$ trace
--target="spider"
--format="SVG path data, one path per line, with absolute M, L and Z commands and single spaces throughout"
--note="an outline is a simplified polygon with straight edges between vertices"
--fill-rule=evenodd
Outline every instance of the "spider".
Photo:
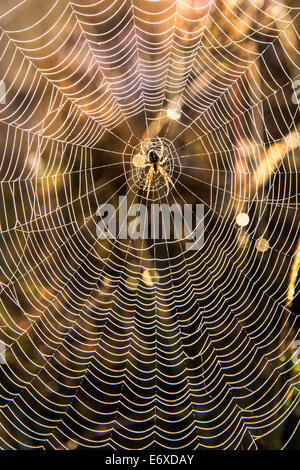
M 146 162 L 145 167 L 150 166 L 150 168 L 147 174 L 146 181 L 145 180 L 144 190 L 148 189 L 147 190 L 147 200 L 148 198 L 153 177 L 155 173 L 159 172 L 164 179 L 167 189 L 167 196 L 169 192 L 169 183 L 174 186 L 173 182 L 161 165 L 163 165 L 167 159 L 166 155 L 164 158 L 164 147 L 162 142 L 160 138 L 159 139 L 161 149 L 159 153 L 153 146 L 147 152 L 142 144 L 142 153 L 144 157 Z

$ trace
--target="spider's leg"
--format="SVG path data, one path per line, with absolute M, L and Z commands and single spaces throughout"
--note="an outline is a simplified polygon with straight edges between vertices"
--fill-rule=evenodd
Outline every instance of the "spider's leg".
M 153 176 L 154 170 L 153 165 L 151 165 L 151 167 L 148 172 L 145 183 L 144 187 L 144 191 L 147 187 L 147 198 L 148 200 L 150 189 L 150 188 Z
M 170 182 L 173 187 L 174 187 L 174 185 L 171 179 L 167 173 L 166 173 L 164 169 L 160 167 L 160 165 L 157 166 L 157 167 L 160 173 L 163 177 L 165 181 L 167 188 L 167 195 L 169 192 L 169 184 Z
M 162 168 L 160 167 L 162 166 L 158 165 L 158 170 L 159 170 L 161 174 L 164 178 L 166 180 L 174 187 L 174 184 L 172 180 L 166 171 Z

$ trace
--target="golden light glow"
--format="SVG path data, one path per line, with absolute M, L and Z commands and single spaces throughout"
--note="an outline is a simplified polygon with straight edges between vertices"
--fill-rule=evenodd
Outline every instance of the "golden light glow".
M 138 279 L 133 277 L 128 277 L 126 280 L 125 284 L 127 289 L 132 290 L 137 290 L 138 286 Z
M 247 245 L 249 241 L 249 239 L 248 235 L 244 232 L 242 232 L 239 237 L 238 240 L 238 242 L 241 248 L 245 248 Z
M 288 296 L 288 301 L 290 302 L 294 299 L 295 291 L 295 286 L 298 274 L 299 267 L 300 265 L 300 241 L 297 248 L 295 257 L 291 270 L 287 298 Z
M 266 152 L 266 156 L 262 160 L 260 164 L 255 171 L 252 177 L 252 191 L 257 191 L 257 188 L 265 184 L 270 178 L 274 171 L 287 153 L 299 146 L 298 134 L 295 132 L 289 134 L 286 138 L 279 142 L 276 142 L 270 146 Z
M 167 111 L 167 116 L 172 120 L 179 120 L 181 117 L 182 113 L 180 108 L 169 108 Z
M 264 238 L 261 238 L 257 240 L 255 244 L 257 251 L 261 252 L 265 252 L 270 248 L 268 240 Z
M 258 8 L 262 8 L 264 4 L 264 0 L 254 0 L 254 2 Z
M 146 286 L 153 287 L 157 281 L 158 279 L 158 275 L 155 270 L 152 274 L 148 269 L 145 269 L 142 274 L 142 279 Z
M 133 165 L 137 168 L 141 168 L 144 167 L 145 163 L 145 157 L 140 153 L 139 153 L 135 155 L 134 156 L 132 160 Z
M 74 450 L 78 448 L 78 443 L 75 442 L 70 440 L 69 442 L 68 440 L 67 446 L 69 450 Z
M 109 278 L 105 277 L 103 279 L 103 285 L 109 287 L 111 284 L 111 280 Z
M 236 218 L 236 222 L 239 226 L 244 227 L 248 225 L 250 220 L 248 214 L 244 213 L 239 213 Z

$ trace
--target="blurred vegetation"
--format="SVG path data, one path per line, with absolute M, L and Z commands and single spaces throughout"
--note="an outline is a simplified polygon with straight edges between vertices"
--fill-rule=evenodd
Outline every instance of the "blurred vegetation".
M 36 392 L 30 387 L 11 404 L 9 415 L 1 415 L 5 431 L 0 430 L 0 436 L 10 447 L 38 446 L 40 438 L 56 420 L 60 410 L 69 410 L 70 417 L 45 447 L 74 449 L 79 447 L 68 428 L 76 413 L 70 409 L 75 390 L 79 390 L 78 414 L 88 412 L 80 405 L 82 372 L 97 350 L 109 315 L 109 306 L 114 300 L 116 312 L 132 325 L 143 313 L 141 306 L 137 306 L 137 319 L 133 320 L 123 307 L 122 296 L 114 298 L 120 275 L 133 306 L 135 291 L 152 285 L 154 278 L 165 269 L 167 256 L 164 248 L 156 247 L 157 265 L 153 265 L 154 247 L 145 247 L 142 264 L 134 249 L 140 249 L 139 242 L 124 255 L 121 244 L 112 251 L 109 240 L 95 244 L 95 213 L 100 201 L 109 201 L 117 206 L 119 194 L 127 192 L 133 201 L 135 193 L 126 175 L 133 151 L 146 136 L 145 124 L 141 113 L 131 117 L 130 124 L 121 120 L 111 133 L 113 119 L 118 119 L 119 111 L 109 99 L 110 89 L 103 85 L 103 77 L 93 64 L 87 73 L 83 65 L 93 63 L 91 50 L 78 26 L 71 21 L 53 26 L 67 4 L 63 0 L 46 19 L 33 28 L 35 39 L 26 50 L 33 33 L 31 28 L 21 33 L 16 31 L 34 24 L 47 13 L 52 2 L 31 0 L 0 19 L 1 29 L 10 32 L 1 36 L 2 57 L 0 71 L 12 85 L 8 92 L 9 106 L 0 110 L 1 153 L 2 157 L 0 215 L 1 239 L 0 281 L 2 285 L 0 311 L 2 322 L 0 339 L 10 347 L 7 356 L 18 382 L 6 369 L 1 377 L 6 389 L 1 401 L 8 403 L 23 381 L 31 381 L 31 374 L 37 374 Z M 213 10 L 205 26 L 208 32 L 202 39 L 199 69 L 192 68 L 189 53 L 179 63 L 171 51 L 167 66 L 170 77 L 181 68 L 188 78 L 188 100 L 183 100 L 179 91 L 166 88 L 163 103 L 154 101 L 148 116 L 150 135 L 154 138 L 167 129 L 170 142 L 182 131 L 182 124 L 170 123 L 167 112 L 171 101 L 181 108 L 184 126 L 189 126 L 201 112 L 199 103 L 209 102 L 211 90 L 224 85 L 224 99 L 195 125 L 191 125 L 178 139 L 178 158 L 184 157 L 187 169 L 181 178 L 183 186 L 173 196 L 173 201 L 195 202 L 197 193 L 208 207 L 214 207 L 227 225 L 240 212 L 247 208 L 252 218 L 252 239 L 245 231 L 244 238 L 236 239 L 236 252 L 232 254 L 232 263 L 239 262 L 239 269 L 246 269 L 249 259 L 239 260 L 245 244 L 254 250 L 254 238 L 267 233 L 277 248 L 270 255 L 268 267 L 254 262 L 248 276 L 262 286 L 268 280 L 275 261 L 280 265 L 271 293 L 281 305 L 289 285 L 290 261 L 282 253 L 297 250 L 297 228 L 294 218 L 293 203 L 285 210 L 248 202 L 258 196 L 265 197 L 263 185 L 272 185 L 278 197 L 287 197 L 282 184 L 286 171 L 296 173 L 300 163 L 299 145 L 292 128 L 294 124 L 299 133 L 299 110 L 291 102 L 292 80 L 299 78 L 299 42 L 300 20 L 295 11 L 270 0 L 226 2 L 215 0 L 220 9 Z M 118 77 L 124 75 L 123 87 L 129 86 L 126 77 L 132 67 L 138 68 L 134 57 L 111 68 L 104 49 L 100 55 L 106 79 L 123 108 L 138 98 L 139 89 L 126 96 L 118 95 Z M 288 441 L 300 418 L 300 407 L 298 403 L 282 424 L 257 442 L 261 449 L 279 449 Z M 30 423 L 33 435 L 25 437 L 25 428 L 18 423 L 20 408 L 43 413 L 28 391 L 52 402 L 48 417 L 39 424 Z M 274 321 L 274 328 L 285 331 L 284 338 L 288 343 L 299 327 L 299 295 L 288 307 L 295 314 L 293 324 Z M 88 31 L 112 45 L 117 41 L 108 16 L 103 14 L 103 24 L 96 24 Z M 216 146 L 217 138 L 227 143 L 234 154 L 234 171 L 241 174 L 240 180 L 232 182 L 226 175 L 232 170 Z M 240 101 L 245 106 L 261 101 L 252 114 L 228 115 L 227 98 L 238 112 Z M 82 331 L 87 333 L 85 348 L 80 359 L 73 360 L 72 374 L 68 375 L 72 355 L 81 339 Z M 217 112 L 233 125 L 206 134 Z M 198 40 L 199 19 L 181 40 L 192 47 Z M 93 419 L 92 408 L 98 411 L 92 382 L 84 398 L 90 407 L 88 418 Z M 214 214 L 210 220 L 209 235 L 213 240 L 220 219 Z M 299 429 L 285 448 L 300 449 L 300 433 Z M 88 94 L 95 94 L 96 105 L 101 106 L 101 114 L 96 116 L 87 98 Z M 183 246 L 178 243 L 169 246 L 169 257 L 179 257 Z M 0 5 L 0 16 L 16 5 L 18 1 L 10 0 Z M 289 28 L 282 42 L 274 39 L 292 19 L 295 26 Z M 167 298 L 161 314 L 168 326 L 171 316 Z M 292 379 L 300 372 L 295 365 L 294 371 L 284 373 L 283 380 Z M 201 181 L 191 179 L 197 165 L 202 167 Z M 297 179 L 292 179 L 288 191 L 291 195 L 297 194 Z M 156 61 L 161 58 L 158 52 L 149 50 L 147 60 Z M 290 394 L 288 406 L 300 390 L 299 383 Z M 27 335 L 23 334 L 33 320 L 37 327 Z M 211 264 L 217 263 L 219 253 L 211 251 Z M 54 69 L 63 58 L 66 64 L 66 70 Z M 243 78 L 232 84 L 232 75 L 239 76 L 244 67 Z M 119 346 L 116 340 L 111 354 L 103 359 L 110 360 Z M 286 6 L 297 7 L 298 0 L 288 0 Z M 229 266 L 218 283 L 226 279 L 231 271 Z M 251 178 L 240 169 L 253 168 Z M 118 15 L 121 29 L 124 13 L 121 8 Z M 187 29 L 182 16 L 177 28 Z M 117 268 L 122 259 L 125 270 L 120 274 Z M 255 315 L 260 316 L 262 306 L 258 302 Z M 86 431 L 83 439 L 92 439 L 93 433 Z M 68 238 L 75 241 L 66 246 L 61 242 Z M 205 63 L 214 64 L 214 71 L 204 67 Z M 185 308 L 192 309 L 193 299 L 189 299 Z M 74 271 L 74 277 L 69 284 L 67 274 Z M 49 357 L 60 359 L 51 367 Z M 115 365 L 116 378 L 121 369 L 120 363 Z M 285 67 L 285 75 L 278 65 L 278 58 Z M 180 285 L 180 279 L 172 279 L 174 287 Z M 64 355 L 62 345 L 66 345 L 70 355 Z M 224 200 L 224 191 L 235 196 Z M 63 90 L 67 98 L 60 96 L 56 89 Z M 109 257 L 112 265 L 109 270 L 105 262 Z M 132 45 L 132 38 L 128 36 L 128 51 Z M 190 194 L 184 193 L 184 186 L 189 186 Z M 91 369 L 99 367 L 96 358 Z M 266 365 L 265 378 L 271 373 Z M 111 394 L 117 393 L 112 382 Z M 262 157 L 262 143 L 267 150 Z M 29 68 L 23 54 L 32 64 Z M 198 6 L 199 1 L 186 2 Z M 103 434 L 106 426 L 98 426 Z M 78 267 L 78 258 L 85 261 Z M 232 91 L 226 96 L 227 85 Z M 188 155 L 200 155 L 197 160 Z M 165 28 L 162 23 L 160 39 Z M 12 126 L 8 135 L 7 124 Z M 269 163 L 272 154 L 273 167 Z

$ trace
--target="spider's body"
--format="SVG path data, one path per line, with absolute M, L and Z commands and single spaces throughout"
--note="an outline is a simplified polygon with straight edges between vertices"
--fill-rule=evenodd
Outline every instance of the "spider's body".
M 146 166 L 150 166 L 150 168 L 147 175 L 145 184 L 144 189 L 147 189 L 147 198 L 148 198 L 153 177 L 154 173 L 159 172 L 164 179 L 167 187 L 167 195 L 169 192 L 169 183 L 173 184 L 172 180 L 166 172 L 162 167 L 165 162 L 167 158 L 164 155 L 164 147 L 161 139 L 159 139 L 161 148 L 159 153 L 155 148 L 152 148 L 146 153 L 142 145 L 142 152 L 145 158 L 146 162 Z
M 156 172 L 157 170 L 158 163 L 160 159 L 160 157 L 158 153 L 155 149 L 151 149 L 148 153 L 148 157 L 149 163 L 153 164 L 154 171 Z

